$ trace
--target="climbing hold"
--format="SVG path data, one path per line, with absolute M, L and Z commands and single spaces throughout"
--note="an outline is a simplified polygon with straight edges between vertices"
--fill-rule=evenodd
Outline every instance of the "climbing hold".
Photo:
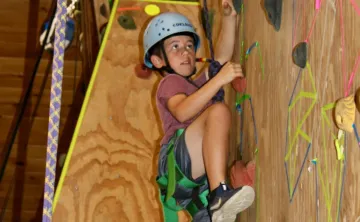
M 335 138 L 335 144 L 337 155 L 337 159 L 339 160 L 343 160 L 345 156 L 344 155 L 344 142 L 345 140 L 344 135 L 345 135 L 343 130 L 339 130 L 338 132 L 338 136 L 336 140 Z
M 101 3 L 100 9 L 100 13 L 103 17 L 107 18 L 108 15 L 106 7 L 104 3 L 102 5 Z
M 249 48 L 246 52 L 247 55 L 250 54 L 251 50 L 255 47 L 258 46 L 258 42 L 254 42 Z
M 128 15 L 120 15 L 118 19 L 118 23 L 125 29 L 133 30 L 136 29 L 136 25 L 132 16 Z
M 350 96 L 341 99 L 336 103 L 335 110 L 335 118 L 337 126 L 341 129 L 348 132 L 352 133 L 353 131 L 353 127 L 352 127 L 355 120 L 355 114 L 356 106 L 354 100 L 354 95 L 350 95 Z
M 243 0 L 233 0 L 233 5 L 238 15 L 239 13 L 240 15 L 241 9 L 242 4 L 243 6 Z
M 316 165 L 318 159 L 316 158 L 315 158 L 311 160 L 311 164 L 312 163 Z
M 264 7 L 266 11 L 268 17 L 271 23 L 274 27 L 276 31 L 280 31 L 282 12 L 282 0 L 264 0 Z
M 245 92 L 246 86 L 246 78 L 242 78 L 238 77 L 239 78 L 235 78 L 231 83 L 234 90 L 240 93 L 241 93 Z
M 307 57 L 307 44 L 306 42 L 302 42 L 295 46 L 292 54 L 293 60 L 296 65 L 302 68 L 304 68 L 306 67 Z
M 151 76 L 152 72 L 150 69 L 145 66 L 145 64 L 137 64 L 135 68 L 135 72 L 136 76 L 142 79 L 147 79 Z
M 251 51 L 252 51 L 253 48 L 258 47 L 258 42 L 254 42 L 247 50 L 245 56 L 245 60 L 247 60 L 249 56 Z
M 238 160 L 231 166 L 230 171 L 230 178 L 231 186 L 234 188 L 245 186 L 245 185 L 254 187 L 255 183 L 255 161 L 251 161 L 247 164 L 245 165 L 243 161 L 239 160 Z
M 160 13 L 160 9 L 157 5 L 151 4 L 150 4 L 146 6 L 144 10 L 145 10 L 146 13 L 150 16 L 154 16 Z
M 113 4 L 114 3 L 113 0 L 108 0 L 110 10 L 111 8 L 112 10 Z
M 117 8 L 117 12 L 121 13 L 122 12 L 128 12 L 141 10 L 142 9 L 138 6 L 133 6 L 135 7 L 121 7 Z
M 214 16 L 215 14 L 214 9 L 210 9 L 208 12 L 209 19 L 209 23 L 210 29 L 212 29 L 214 20 Z M 206 26 L 206 22 L 205 17 L 206 14 L 203 8 L 202 10 L 201 17 L 203 29 L 206 32 L 204 33 L 208 33 L 212 31 L 211 30 L 207 30 Z

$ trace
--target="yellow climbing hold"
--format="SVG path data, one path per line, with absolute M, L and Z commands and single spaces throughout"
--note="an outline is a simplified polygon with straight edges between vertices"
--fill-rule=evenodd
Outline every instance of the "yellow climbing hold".
M 150 4 L 145 7 L 145 11 L 148 15 L 153 16 L 154 16 L 160 13 L 160 8 L 158 6 L 153 4 Z

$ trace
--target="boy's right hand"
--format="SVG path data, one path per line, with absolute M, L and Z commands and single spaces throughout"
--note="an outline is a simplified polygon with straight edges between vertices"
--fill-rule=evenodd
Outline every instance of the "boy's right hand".
M 240 64 L 231 62 L 227 62 L 221 69 L 217 75 L 216 76 L 218 80 L 216 81 L 221 81 L 222 84 L 220 85 L 225 85 L 232 82 L 234 79 L 240 77 L 240 78 L 244 77 L 243 72 L 242 74 L 242 69 Z

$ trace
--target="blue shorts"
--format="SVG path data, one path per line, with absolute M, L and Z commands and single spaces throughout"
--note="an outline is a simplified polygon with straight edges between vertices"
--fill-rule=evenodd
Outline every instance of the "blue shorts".
M 175 159 L 178 166 L 184 175 L 189 179 L 196 183 L 198 183 L 206 179 L 206 174 L 194 180 L 192 177 L 191 166 L 191 160 L 185 140 L 185 136 L 186 130 L 174 141 L 174 149 Z M 158 163 L 158 176 L 162 176 L 167 174 L 167 154 L 168 144 L 164 144 L 161 148 L 160 151 Z M 192 189 L 177 189 L 174 195 L 175 199 L 177 199 L 180 206 L 185 207 L 192 199 Z M 203 222 L 210 221 L 207 211 L 207 208 L 203 210 L 199 211 L 193 219 L 193 221 Z M 207 184 L 200 187 L 199 192 L 203 192 L 205 190 L 209 188 Z

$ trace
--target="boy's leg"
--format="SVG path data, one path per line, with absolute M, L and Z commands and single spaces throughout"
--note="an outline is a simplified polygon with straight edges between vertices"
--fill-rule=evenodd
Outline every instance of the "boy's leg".
M 210 190 L 213 190 L 219 186 L 221 182 L 224 182 L 226 178 L 226 171 L 228 155 L 228 145 L 231 116 L 230 112 L 226 104 L 220 103 L 216 103 L 208 108 L 186 129 L 185 136 L 185 140 L 191 160 L 192 168 L 192 175 L 194 179 L 204 174 L 206 170 L 209 181 Z
M 190 156 L 191 161 L 192 177 L 197 178 L 206 172 L 209 182 L 210 188 L 209 203 L 209 207 L 213 222 L 221 221 L 226 222 L 235 220 L 237 214 L 250 206 L 254 200 L 254 190 L 247 186 L 232 190 L 225 184 L 228 152 L 228 146 L 229 132 L 231 121 L 231 115 L 227 106 L 222 103 L 218 103 L 211 106 L 205 111 L 189 126 L 185 132 L 185 138 L 186 146 Z

